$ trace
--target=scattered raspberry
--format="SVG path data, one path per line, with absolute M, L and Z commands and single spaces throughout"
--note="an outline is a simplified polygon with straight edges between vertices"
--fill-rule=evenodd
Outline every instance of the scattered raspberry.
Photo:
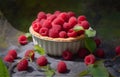
M 17 65 L 18 72 L 19 71 L 23 71 L 27 70 L 28 66 L 28 61 L 26 59 L 22 59 Z
M 77 20 L 78 20 L 78 23 L 82 21 L 86 20 L 86 16 L 82 15 L 80 16 L 79 16 Z
M 79 36 L 85 33 L 85 31 L 83 30 L 81 30 L 77 32 L 78 37 Z
M 73 27 L 77 24 L 77 20 L 76 17 L 71 17 L 69 20 L 70 25 Z
M 116 54 L 116 55 L 120 55 L 120 46 L 116 46 L 115 50 Z
M 9 54 L 5 56 L 3 60 L 7 62 L 13 62 L 14 61 L 14 57 L 13 59 L 12 55 L 9 55 Z
M 12 49 L 8 51 L 8 54 L 12 56 L 14 59 L 17 58 L 17 54 L 16 50 Z
M 18 42 L 22 45 L 24 45 L 28 43 L 27 37 L 24 35 L 22 35 L 18 37 Z
M 77 35 L 77 33 L 72 29 L 70 29 L 67 34 L 68 37 L 76 37 Z
M 70 25 L 70 23 L 65 22 L 63 25 L 64 30 L 67 31 L 73 27 L 74 26 Z
M 101 40 L 98 38 L 94 38 L 94 40 L 96 44 L 97 47 L 99 47 L 101 43 Z
M 49 37 L 55 38 L 59 37 L 59 31 L 54 28 L 53 28 L 49 30 Z
M 40 28 L 42 27 L 40 23 L 38 22 L 36 22 L 32 24 L 32 27 L 34 31 L 39 32 Z
M 47 17 L 45 13 L 46 12 L 39 12 L 37 16 L 37 18 L 41 20 L 42 19 L 46 19 Z
M 71 17 L 75 17 L 76 16 L 74 12 L 69 11 L 68 14 L 67 12 L 69 19 Z
M 68 21 L 68 16 L 66 12 L 61 12 L 63 13 L 60 13 L 58 17 L 61 17 L 64 21 Z
M 65 62 L 62 61 L 58 62 L 57 69 L 57 70 L 59 73 L 63 73 L 67 72 L 67 66 Z
M 73 56 L 72 52 L 68 51 L 70 50 L 66 50 L 62 53 L 62 57 L 66 60 L 71 60 Z
M 98 57 L 102 58 L 106 55 L 105 54 L 104 50 L 99 48 L 99 49 L 96 50 L 95 55 Z
M 49 32 L 48 28 L 43 27 L 43 28 L 40 29 L 39 33 L 43 36 L 48 36 L 48 30 Z
M 82 25 L 84 29 L 89 29 L 90 25 L 88 21 L 82 21 L 81 23 L 81 27 Z
M 40 56 L 36 61 L 36 62 L 39 66 L 43 66 L 47 65 L 48 62 L 45 56 Z
M 91 55 L 86 56 L 84 60 L 84 61 L 86 65 L 94 64 L 95 62 L 95 56 L 93 54 L 89 54 Z
M 64 21 L 61 17 L 58 17 L 54 19 L 53 22 L 55 24 L 59 25 L 63 25 Z
M 59 33 L 59 37 L 62 38 L 66 38 L 67 37 L 67 33 L 64 31 L 60 31 Z
M 49 20 L 45 20 L 43 23 L 42 27 L 44 27 L 50 29 L 52 26 L 51 22 Z
M 33 50 L 27 50 L 25 53 L 25 57 L 29 58 L 33 60 L 34 60 L 34 58 L 35 54 Z
M 78 52 L 78 56 L 81 58 L 85 58 L 85 55 L 86 57 L 89 53 L 89 51 L 85 48 L 80 48 Z

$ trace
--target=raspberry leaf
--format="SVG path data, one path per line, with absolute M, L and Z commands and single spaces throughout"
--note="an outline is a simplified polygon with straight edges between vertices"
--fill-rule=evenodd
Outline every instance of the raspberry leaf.
M 38 52 L 40 55 L 44 55 L 45 53 L 44 49 L 38 45 L 35 45 L 34 48 L 34 50 Z
M 30 42 L 32 39 L 32 35 L 29 33 L 25 33 L 25 35 Z
M 6 66 L 4 64 L 1 58 L 0 59 L 0 76 L 5 77 L 10 77 L 9 73 Z
M 79 77 L 85 76 L 89 74 L 89 71 L 87 70 L 85 70 L 81 72 L 76 76 Z
M 81 26 L 78 25 L 74 26 L 73 30 L 77 32 L 78 31 L 83 30 L 85 29 Z
M 85 30 L 85 35 L 88 37 L 94 37 L 96 35 L 96 31 L 91 29 L 87 29 L 89 30 Z
M 96 48 L 96 44 L 94 40 L 91 38 L 85 38 L 85 45 L 88 50 L 92 53 L 94 52 Z

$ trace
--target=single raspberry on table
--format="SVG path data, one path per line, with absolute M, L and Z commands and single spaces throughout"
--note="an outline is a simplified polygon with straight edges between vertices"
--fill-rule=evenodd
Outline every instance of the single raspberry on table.
M 77 20 L 76 17 L 70 17 L 69 20 L 70 25 L 73 27 L 77 24 Z
M 33 60 L 34 60 L 35 55 L 34 50 L 28 50 L 26 51 L 24 56 L 27 58 L 29 58 Z
M 80 48 L 78 51 L 78 56 L 81 58 L 85 58 L 85 55 L 86 57 L 89 53 L 89 51 L 85 48 Z
M 43 66 L 47 65 L 48 62 L 46 57 L 44 56 L 40 56 L 36 61 L 36 62 L 39 66 Z
M 94 38 L 94 40 L 96 44 L 97 47 L 99 47 L 101 43 L 101 40 L 98 38 Z
M 12 56 L 14 59 L 17 58 L 17 51 L 14 49 L 12 49 L 8 51 L 8 54 Z
M 24 71 L 28 69 L 28 60 L 24 59 L 22 59 L 17 65 L 17 70 L 20 71 Z
M 57 70 L 59 73 L 63 73 L 67 72 L 67 66 L 65 62 L 61 61 L 59 61 L 57 65 Z
M 8 54 L 9 55 L 6 55 L 3 59 L 4 61 L 9 62 L 13 62 L 14 60 L 13 56 Z
M 22 45 L 24 45 L 28 43 L 27 37 L 24 35 L 20 35 L 18 38 L 18 42 Z
M 48 32 L 49 32 L 48 28 L 42 27 L 39 32 L 40 35 L 44 36 L 48 36 Z
M 67 33 L 64 31 L 60 31 L 59 33 L 59 37 L 62 38 L 67 38 Z
M 34 31 L 39 32 L 40 28 L 42 27 L 40 23 L 38 22 L 36 22 L 32 24 L 32 27 Z
M 68 50 L 64 50 L 66 51 L 63 51 L 62 56 L 65 60 L 71 60 L 73 57 L 73 53 Z
M 51 28 L 49 31 L 49 37 L 55 38 L 59 37 L 59 30 L 58 30 L 55 28 Z
M 76 32 L 72 29 L 71 29 L 67 32 L 67 36 L 70 37 L 76 37 L 77 36 L 77 32 Z
M 47 17 L 45 13 L 46 12 L 39 12 L 37 16 L 37 18 L 41 20 L 42 19 L 46 19 Z
M 96 59 L 94 55 L 92 54 L 89 55 L 84 58 L 84 61 L 86 65 L 94 64 Z
M 116 46 L 115 50 L 116 54 L 116 55 L 120 55 L 120 46 Z
M 95 54 L 96 56 L 101 58 L 105 57 L 105 53 L 103 49 L 100 48 L 96 50 Z
M 53 26 L 52 25 L 50 20 L 45 20 L 42 25 L 42 27 L 44 27 L 49 29 Z
M 85 29 L 89 29 L 90 25 L 88 21 L 84 20 L 86 21 L 82 21 L 80 25 Z

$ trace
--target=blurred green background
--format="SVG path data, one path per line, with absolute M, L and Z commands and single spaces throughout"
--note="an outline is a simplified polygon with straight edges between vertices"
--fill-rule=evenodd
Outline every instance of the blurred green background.
M 97 31 L 97 32 L 101 39 L 105 39 L 109 41 L 112 41 L 118 44 L 120 44 L 120 1 L 118 0 L 3 0 L 5 1 L 0 0 L 0 9 L 9 22 L 11 23 L 14 28 L 23 32 L 28 32 L 28 29 L 31 24 L 31 22 L 35 19 L 38 12 L 41 11 L 48 12 L 52 13 L 57 10 L 64 11 L 72 11 L 76 13 L 78 15 L 86 15 L 88 19 L 91 24 L 91 26 L 95 28 Z

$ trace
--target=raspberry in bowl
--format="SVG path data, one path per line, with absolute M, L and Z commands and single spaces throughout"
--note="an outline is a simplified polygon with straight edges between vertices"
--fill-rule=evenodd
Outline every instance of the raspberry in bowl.
M 33 22 L 29 29 L 30 33 L 32 34 L 33 42 L 36 45 L 37 44 L 43 48 L 44 48 L 44 49 L 46 53 L 46 54 L 54 56 L 62 56 L 63 51 L 68 50 L 72 52 L 74 54 L 76 54 L 78 50 L 82 47 L 82 48 L 84 47 L 84 43 L 85 33 L 84 31 L 90 28 L 90 25 L 85 16 L 82 15 L 78 17 L 75 16 L 74 12 L 61 12 L 57 13 L 55 12 L 52 14 L 43 12 L 39 12 L 36 19 Z M 84 29 L 78 30 L 80 31 L 75 31 L 74 28 L 76 25 L 79 26 L 80 26 Z M 84 20 L 83 18 L 84 16 Z

